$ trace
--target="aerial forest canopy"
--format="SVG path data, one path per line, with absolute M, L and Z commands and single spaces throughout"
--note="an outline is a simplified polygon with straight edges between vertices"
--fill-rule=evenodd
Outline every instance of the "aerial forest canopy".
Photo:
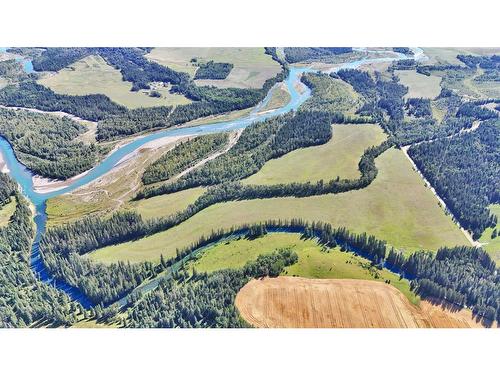
M 487 227 L 496 225 L 498 218 L 490 213 L 488 209 L 489 204 L 500 203 L 500 120 L 488 120 L 481 124 L 477 130 L 449 139 L 441 139 L 431 143 L 424 143 L 410 148 L 409 152 L 417 165 L 425 174 L 438 193 L 445 201 L 462 225 L 474 233 L 474 237 L 478 238 Z
M 61 118 L 45 114 L 0 108 L 0 135 L 4 136 L 12 145 L 18 159 L 36 173 L 50 178 L 65 179 L 79 174 L 93 167 L 99 157 L 98 147 L 92 144 L 88 145 L 78 141 L 77 137 L 86 131 L 85 127 L 79 123 L 66 117 Z
M 6 175 L 0 172 L 0 195 L 13 194 L 17 202 L 15 211 L 7 226 L 0 228 L 0 328 L 25 327 L 31 326 L 37 323 L 50 326 L 70 325 L 77 320 L 77 316 L 83 309 L 79 303 L 71 301 L 65 293 L 39 281 L 30 268 L 30 258 L 31 246 L 34 235 L 34 224 L 32 220 L 32 213 L 27 202 L 17 190 L 17 185 Z

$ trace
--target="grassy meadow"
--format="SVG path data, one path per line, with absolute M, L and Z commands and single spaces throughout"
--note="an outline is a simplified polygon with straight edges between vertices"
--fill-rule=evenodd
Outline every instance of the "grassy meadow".
M 433 99 L 439 95 L 441 90 L 440 84 L 441 82 L 441 77 L 433 76 L 435 75 L 428 76 L 418 73 L 414 70 L 404 70 L 400 71 L 396 71 L 396 74 L 399 78 L 401 83 L 409 88 L 408 92 L 405 96 L 405 99 L 410 98 L 426 98 Z
M 88 255 L 92 259 L 109 263 L 121 260 L 136 262 L 144 260 L 158 261 L 161 253 L 167 258 L 175 255 L 176 248 L 185 248 L 203 235 L 209 234 L 213 229 L 228 228 L 235 225 L 280 218 L 287 219 L 298 217 L 308 220 L 328 222 L 337 227 L 344 226 L 355 232 L 366 232 L 386 241 L 391 245 L 408 252 L 420 249 L 436 250 L 442 246 L 465 245 L 469 244 L 459 229 L 443 211 L 433 193 L 429 190 L 400 150 L 390 149 L 375 160 L 379 171 L 378 176 L 372 184 L 364 189 L 344 193 L 300 198 L 293 197 L 238 201 L 222 203 L 211 206 L 172 229 L 135 241 L 102 248 Z
M 327 181 L 337 177 L 353 179 L 361 177 L 358 167 L 359 161 L 363 153 L 368 147 L 378 145 L 385 140 L 386 136 L 380 126 L 374 124 L 352 125 L 332 125 L 333 134 L 331 140 L 322 145 L 295 150 L 279 158 L 268 161 L 260 171 L 244 180 L 244 184 L 262 184 L 266 185 L 282 183 L 316 181 L 322 180 Z
M 1 208 L 0 209 L 0 227 L 2 227 L 6 226 L 9 222 L 16 209 L 17 202 L 16 199 L 12 199 L 12 201 Z
M 100 56 L 88 56 L 78 61 L 54 74 L 49 74 L 40 79 L 38 82 L 58 93 L 72 95 L 103 94 L 107 96 L 112 100 L 129 108 L 148 107 L 167 105 L 177 105 L 190 103 L 190 100 L 181 95 L 174 94 L 170 94 L 168 87 L 159 87 L 155 90 L 161 93 L 161 97 L 150 97 L 148 90 L 142 90 L 135 92 L 131 91 L 132 83 L 123 80 L 120 71 L 111 66 Z
M 184 209 L 191 204 L 207 190 L 202 187 L 198 187 L 170 194 L 157 196 L 152 198 L 129 202 L 125 207 L 126 209 L 135 211 L 140 214 L 141 214 L 144 219 L 148 219 L 168 216 Z
M 418 303 L 418 298 L 410 290 L 408 281 L 399 279 L 398 275 L 386 270 L 378 270 L 371 266 L 369 261 L 350 252 L 341 252 L 340 247 L 332 248 L 326 248 L 311 239 L 303 240 L 299 234 L 287 233 L 270 233 L 262 237 L 252 240 L 243 238 L 226 242 L 222 241 L 216 244 L 205 251 L 194 261 L 189 264 L 191 269 L 195 268 L 199 272 L 212 272 L 220 269 L 231 268 L 235 269 L 243 267 L 246 262 L 257 259 L 258 255 L 268 253 L 280 248 L 289 248 L 297 253 L 299 258 L 297 263 L 285 269 L 284 275 L 310 278 L 331 279 L 357 279 L 381 281 L 390 280 L 391 284 L 405 294 L 412 303 Z
M 281 67 L 279 63 L 273 60 L 271 56 L 266 54 L 264 48 L 233 48 L 206 47 L 202 48 L 155 48 L 145 57 L 178 71 L 182 71 L 188 73 L 193 77 L 197 68 L 191 61 L 194 57 L 199 61 L 211 61 L 225 63 L 232 63 L 234 66 L 227 78 L 223 80 L 195 80 L 196 84 L 201 85 L 213 85 L 218 87 L 261 88 L 266 80 L 275 76 L 281 71 Z

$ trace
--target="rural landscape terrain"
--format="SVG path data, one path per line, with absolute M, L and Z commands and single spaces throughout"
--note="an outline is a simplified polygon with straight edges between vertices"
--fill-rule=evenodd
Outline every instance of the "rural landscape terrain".
M 401 328 L 498 328 L 500 320 L 500 48 L 350 47 L 176 48 L 77 47 L 69 48 L 0 48 L 0 328 Z

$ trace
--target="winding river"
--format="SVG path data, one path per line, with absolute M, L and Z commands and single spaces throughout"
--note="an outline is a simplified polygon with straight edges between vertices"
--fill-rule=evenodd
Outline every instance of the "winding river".
M 56 280 L 50 275 L 41 259 L 39 251 L 39 241 L 46 228 L 46 200 L 74 190 L 99 178 L 108 172 L 114 167 L 125 157 L 147 143 L 161 138 L 175 136 L 199 135 L 236 130 L 244 128 L 256 121 L 260 121 L 296 110 L 311 94 L 311 90 L 300 82 L 300 77 L 303 73 L 314 71 L 309 67 L 290 67 L 290 72 L 285 81 L 292 100 L 285 106 L 270 112 L 260 112 L 271 98 L 272 94 L 272 89 L 263 101 L 252 110 L 250 114 L 240 119 L 197 126 L 162 130 L 137 138 L 114 151 L 86 174 L 66 187 L 56 191 L 41 193 L 35 191 L 32 178 L 34 174 L 17 160 L 10 144 L 4 138 L 0 136 L 0 151 L 11 176 L 20 186 L 22 192 L 35 207 L 36 236 L 32 247 L 31 264 L 33 270 L 40 280 L 51 284 L 67 293 L 73 299 L 78 301 L 86 308 L 91 306 L 90 301 L 77 289 L 60 280 Z M 366 64 L 392 61 L 411 58 L 403 54 L 392 52 L 390 57 L 386 56 L 370 58 L 366 57 L 350 62 L 342 64 L 331 69 L 330 73 L 341 69 L 354 69 Z M 426 58 L 421 49 L 415 47 L 413 58 L 417 60 L 422 60 Z M 25 64 L 23 59 L 23 65 L 27 72 L 33 72 L 31 63 Z M 360 51 L 380 53 L 380 51 L 372 51 L 364 49 L 357 49 Z M 297 87 L 301 87 L 300 92 Z

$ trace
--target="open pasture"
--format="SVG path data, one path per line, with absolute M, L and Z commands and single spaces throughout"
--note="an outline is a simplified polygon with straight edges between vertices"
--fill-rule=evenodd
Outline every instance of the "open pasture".
M 194 58 L 200 61 L 211 61 L 223 63 L 232 63 L 234 66 L 227 78 L 223 80 L 208 80 L 206 79 L 194 81 L 199 85 L 211 85 L 223 88 L 227 87 L 250 88 L 261 88 L 266 80 L 275 76 L 281 71 L 281 67 L 279 63 L 273 60 L 271 56 L 266 54 L 264 48 L 231 48 L 206 47 L 202 48 L 155 48 L 146 56 L 150 59 L 178 71 L 182 71 L 190 74 L 192 78 L 196 71 L 197 67 L 191 60 Z
M 424 186 L 424 183 L 400 150 L 390 149 L 375 160 L 379 170 L 378 175 L 374 182 L 366 188 L 345 193 L 299 198 L 292 197 L 237 201 L 217 204 L 209 207 L 177 226 L 166 231 L 138 240 L 100 249 L 89 254 L 90 258 L 108 263 L 120 260 L 138 261 L 143 260 L 158 261 L 161 253 L 167 258 L 175 256 L 176 248 L 182 249 L 213 230 L 241 224 L 281 218 L 288 219 L 300 217 L 307 220 L 329 222 L 335 227 L 345 227 L 355 232 L 366 232 L 386 241 L 391 245 L 409 252 L 419 249 L 435 250 L 443 246 L 468 245 L 469 243 L 460 230 L 444 212 L 431 190 Z

